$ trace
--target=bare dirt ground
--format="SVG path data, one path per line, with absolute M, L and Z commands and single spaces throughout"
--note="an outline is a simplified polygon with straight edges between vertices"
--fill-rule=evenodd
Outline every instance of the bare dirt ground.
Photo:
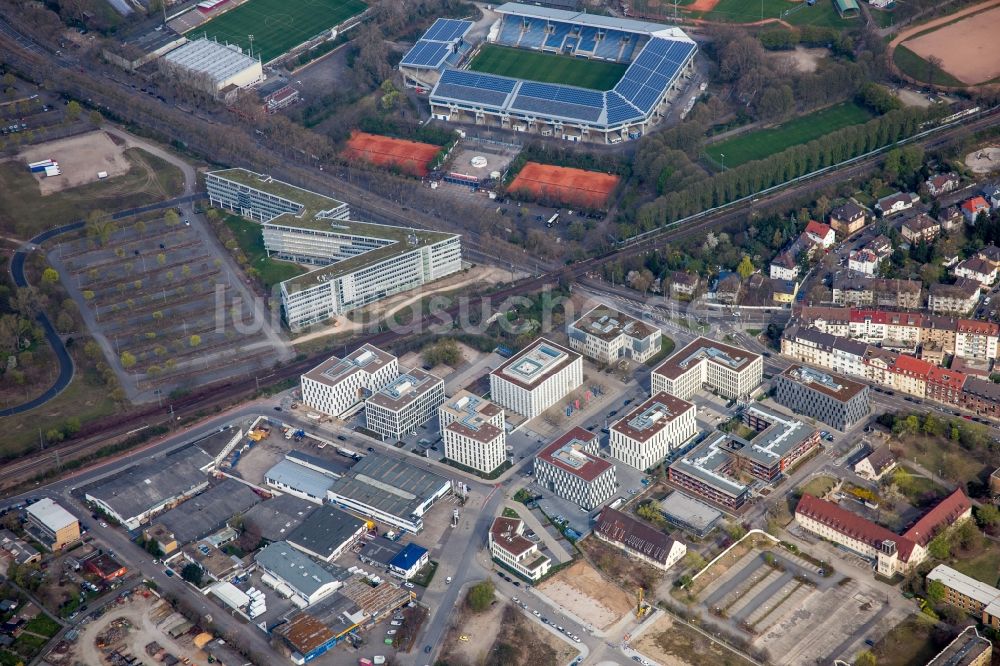
M 45 177 L 44 173 L 35 175 L 39 183 L 40 194 L 44 196 L 98 180 L 97 172 L 106 171 L 109 178 L 124 174 L 129 171 L 130 165 L 124 154 L 124 146 L 116 145 L 104 132 L 97 131 L 86 134 L 44 143 L 25 150 L 20 153 L 19 158 L 26 163 L 39 161 L 50 158 L 60 164 L 61 176 Z
M 625 593 L 602 577 L 600 573 L 586 562 L 580 561 L 560 572 L 539 586 L 538 591 L 563 608 L 571 609 L 574 614 L 596 628 L 602 630 L 610 626 L 631 610 L 632 601 Z
M 966 166 L 975 173 L 980 174 L 989 173 L 1000 169 L 1000 147 L 992 146 L 980 149 L 968 154 L 965 159 Z
M 676 621 L 669 615 L 664 614 L 650 627 L 643 631 L 640 638 L 632 643 L 633 648 L 663 666 L 747 666 L 751 663 L 716 643 L 709 640 L 694 630 Z
M 925 94 L 906 88 L 899 88 L 896 92 L 896 96 L 905 106 L 925 108 L 929 107 L 932 103 Z
M 481 613 L 462 612 L 453 614 L 453 617 L 462 618 L 461 622 L 450 629 L 444 640 L 445 647 L 440 661 L 458 665 L 471 665 L 481 663 L 498 636 L 502 624 L 501 620 L 507 604 L 498 602 L 489 609 Z M 468 640 L 460 640 L 463 635 Z
M 139 594 L 134 594 L 123 605 L 113 607 L 99 619 L 83 627 L 75 644 L 73 660 L 86 666 L 105 666 L 106 653 L 95 646 L 95 639 L 116 619 L 127 618 L 133 626 L 119 645 L 141 659 L 143 663 L 153 663 L 153 659 L 147 658 L 144 647 L 155 640 L 171 654 L 180 659 L 188 658 L 195 664 L 208 664 L 207 655 L 196 647 L 186 637 L 176 641 L 155 624 L 170 615 L 172 611 L 167 604 L 154 595 L 145 598 Z
M 796 71 L 806 73 L 815 72 L 818 67 L 819 63 L 829 55 L 829 50 L 824 48 L 808 48 L 800 46 L 796 46 L 794 50 L 790 52 L 780 52 L 774 55 L 775 59 L 787 62 Z
M 942 68 L 953 76 L 968 84 L 976 84 L 988 82 L 1000 76 L 1000 51 L 996 44 L 996 37 L 1000 32 L 1000 6 L 952 23 L 932 32 L 907 41 L 905 45 L 923 58 L 938 57 L 943 61 Z

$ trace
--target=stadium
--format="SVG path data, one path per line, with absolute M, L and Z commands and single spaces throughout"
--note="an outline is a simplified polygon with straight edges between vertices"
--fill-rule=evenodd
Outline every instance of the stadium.
M 401 60 L 400 67 L 408 86 L 430 91 L 429 98 L 433 119 L 487 125 L 576 141 L 594 140 L 612 143 L 638 138 L 661 117 L 692 71 L 697 45 L 681 29 L 654 23 L 507 2 L 494 10 L 501 16 L 490 28 L 485 41 L 475 46 L 466 41 L 472 22 L 439 18 Z

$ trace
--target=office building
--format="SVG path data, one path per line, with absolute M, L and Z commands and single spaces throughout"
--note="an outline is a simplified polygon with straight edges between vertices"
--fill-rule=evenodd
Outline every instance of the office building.
M 617 487 L 615 466 L 598 456 L 598 436 L 580 427 L 576 427 L 558 438 L 543 449 L 535 459 L 534 472 L 536 483 L 558 496 L 576 503 L 589 512 L 613 497 Z
M 723 446 L 728 439 L 726 433 L 716 433 L 672 463 L 668 470 L 668 477 L 671 482 L 693 494 L 732 510 L 740 509 L 749 497 L 750 486 L 738 477 L 736 460 Z
M 647 470 L 656 466 L 672 451 L 694 437 L 697 431 L 695 405 L 665 392 L 658 392 L 610 427 L 610 450 L 613 457 L 639 470 Z
M 446 458 L 488 475 L 496 470 L 507 460 L 504 409 L 487 400 L 462 389 L 439 407 L 438 413 Z
M 871 400 L 868 386 L 842 377 L 799 365 L 792 365 L 775 378 L 775 401 L 799 414 L 814 418 L 838 430 L 845 431 L 868 416 L 871 410 Z
M 583 381 L 582 358 L 579 354 L 540 337 L 490 373 L 490 385 L 491 399 L 498 404 L 529 419 L 533 419 L 580 387 Z
M 67 545 L 76 541 L 80 538 L 80 527 L 79 522 L 71 513 L 49 498 L 43 497 L 27 507 L 26 514 L 28 521 L 28 531 L 34 536 L 47 548 L 54 552 L 62 549 Z
M 628 315 L 604 306 L 600 306 L 591 310 L 567 327 L 570 348 L 600 363 L 611 364 L 623 358 L 627 358 L 639 363 L 644 362 L 659 352 L 662 339 L 662 332 L 658 327 L 644 323 Z
M 459 271 L 461 267 L 461 244 L 460 235 L 351 221 L 348 204 L 242 169 L 229 169 L 206 173 L 206 183 L 211 204 L 261 222 L 264 244 L 269 257 L 316 266 L 313 270 L 280 283 L 283 310 L 290 329 L 297 330 Z
M 417 368 L 403 373 L 375 393 L 365 401 L 365 421 L 366 427 L 388 439 L 397 440 L 415 432 L 417 428 L 433 418 L 438 408 L 445 401 L 444 383 L 441 379 L 421 369 Z
M 421 531 L 423 527 L 422 517 L 434 502 L 448 494 L 452 487 L 451 480 L 423 470 L 406 460 L 399 460 L 375 454 L 369 454 L 356 464 L 328 490 L 327 495 L 330 502 L 382 523 L 414 533 Z
M 547 573 L 551 565 L 550 559 L 539 551 L 537 545 L 523 536 L 524 526 L 523 521 L 515 518 L 497 517 L 493 522 L 488 535 L 489 550 L 494 560 L 501 563 L 514 572 L 530 581 L 536 581 Z
M 758 354 L 701 337 L 670 357 L 652 372 L 652 393 L 666 392 L 685 401 L 704 387 L 730 399 L 746 398 L 760 385 L 763 375 L 763 358 Z
M 601 540 L 620 548 L 630 555 L 662 570 L 667 570 L 682 558 L 687 552 L 685 544 L 643 522 L 615 509 L 605 507 L 598 518 L 593 533 Z
M 392 355 L 366 343 L 342 359 L 333 356 L 303 375 L 300 382 L 303 404 L 323 414 L 345 419 L 362 408 L 366 398 L 388 385 L 399 374 L 398 359 Z
M 404 580 L 408 580 L 417 574 L 429 561 L 429 554 L 428 550 L 413 543 L 407 543 L 388 563 L 388 568 L 390 573 Z

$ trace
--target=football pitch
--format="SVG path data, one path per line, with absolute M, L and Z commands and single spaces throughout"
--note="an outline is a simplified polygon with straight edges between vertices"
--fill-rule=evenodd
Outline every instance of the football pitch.
M 547 83 L 564 84 L 597 90 L 609 90 L 620 80 L 627 68 L 626 64 L 584 59 L 568 56 L 526 50 L 489 44 L 484 44 L 479 52 L 469 65 L 470 70 Z
M 801 145 L 842 128 L 866 122 L 873 117 L 869 111 L 853 103 L 842 103 L 789 121 L 776 127 L 751 132 L 708 146 L 705 151 L 709 158 L 718 164 L 724 163 L 726 167 L 734 167 L 750 161 L 762 159 L 796 145 Z
M 219 41 L 239 45 L 246 53 L 250 46 L 249 35 L 253 35 L 253 52 L 265 63 L 271 60 L 366 9 L 368 5 L 362 0 L 248 0 L 248 2 L 228 11 L 187 33 L 189 39 L 206 35 Z

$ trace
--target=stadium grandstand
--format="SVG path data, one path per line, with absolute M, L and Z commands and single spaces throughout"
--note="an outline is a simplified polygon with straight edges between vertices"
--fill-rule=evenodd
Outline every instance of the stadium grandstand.
M 464 29 L 443 51 L 425 46 L 418 52 L 422 42 L 434 43 L 440 18 L 406 56 L 400 66 L 410 80 L 417 81 L 407 73 L 423 52 L 429 52 L 419 87 L 425 87 L 435 78 L 429 99 L 434 119 L 498 126 L 519 131 L 529 131 L 573 141 L 596 140 L 612 143 L 639 137 L 658 120 L 692 71 L 697 45 L 679 28 L 654 23 L 508 2 L 494 10 L 502 17 L 491 27 L 485 43 L 472 48 L 464 41 L 470 27 L 455 27 L 447 36 Z M 486 49 L 500 49 L 506 53 L 490 54 L 492 59 L 545 58 L 533 66 L 521 67 L 519 77 L 475 70 Z M 608 89 L 595 89 L 569 84 L 582 67 L 613 67 L 618 63 L 625 71 L 607 82 Z M 567 75 L 555 83 L 541 68 L 563 68 Z
M 474 24 L 470 21 L 438 18 L 434 23 L 405 55 L 400 62 L 399 68 L 408 86 L 429 90 L 435 85 L 443 68 L 457 65 L 469 50 L 469 45 L 464 42 L 465 37 Z

